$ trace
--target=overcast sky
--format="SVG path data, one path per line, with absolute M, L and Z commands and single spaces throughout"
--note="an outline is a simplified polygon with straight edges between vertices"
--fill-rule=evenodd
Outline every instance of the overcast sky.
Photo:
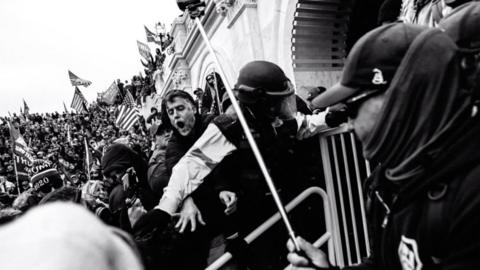
M 69 69 L 81 78 L 93 81 L 88 88 L 79 87 L 89 102 L 95 99 L 97 92 L 103 92 L 116 79 L 129 80 L 143 69 L 135 40 L 146 42 L 144 24 L 153 31 L 155 23 L 159 21 L 164 22 L 168 29 L 174 18 L 181 14 L 174 0 L 85 0 L 81 1 L 61 0 L 0 0 L 0 116 L 8 115 L 8 111 L 18 113 L 24 97 L 32 112 L 44 112 L 63 111 L 63 101 L 69 108 L 74 89 L 71 85 L 67 73 Z M 153 43 L 148 43 L 153 52 Z

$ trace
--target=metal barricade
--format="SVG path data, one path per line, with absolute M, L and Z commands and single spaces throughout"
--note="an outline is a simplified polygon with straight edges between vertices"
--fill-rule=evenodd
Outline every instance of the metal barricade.
M 360 263 L 362 258 L 370 255 L 369 243 L 362 183 L 371 173 L 369 163 L 363 158 L 360 144 L 347 125 L 338 128 L 329 130 L 319 135 L 321 153 L 325 179 L 326 191 L 318 187 L 312 187 L 305 190 L 286 206 L 286 211 L 289 212 L 312 194 L 318 194 L 322 197 L 325 217 L 326 231 L 314 244 L 317 248 L 328 241 L 328 257 L 331 264 L 342 267 Z M 277 213 L 244 238 L 247 244 L 251 243 L 280 220 L 280 215 Z M 232 258 L 232 254 L 227 252 L 205 269 L 209 270 L 220 269 Z
M 353 134 L 346 125 L 339 128 L 330 130 L 320 135 L 320 145 L 327 192 L 331 208 L 333 226 L 337 229 L 333 230 L 336 234 L 332 234 L 332 240 L 335 244 L 335 248 L 336 265 L 342 267 L 360 263 L 362 258 L 370 254 L 362 183 L 370 173 L 370 167 L 367 161 L 363 158 L 360 146 Z
M 328 256 L 330 263 L 334 264 L 336 259 L 334 250 L 337 250 L 331 236 L 337 234 L 336 229 L 333 225 L 331 217 L 329 198 L 325 191 L 318 187 L 311 187 L 305 190 L 288 204 L 285 206 L 286 211 L 289 212 L 310 196 L 316 194 L 321 196 L 323 204 L 326 231 L 314 244 L 314 246 L 319 247 L 328 241 Z M 280 214 L 276 213 L 261 225 L 248 235 L 244 239 L 247 244 L 251 243 L 280 220 Z M 227 252 L 220 257 L 205 269 L 208 270 L 214 270 L 219 269 L 227 263 L 232 257 L 231 253 Z

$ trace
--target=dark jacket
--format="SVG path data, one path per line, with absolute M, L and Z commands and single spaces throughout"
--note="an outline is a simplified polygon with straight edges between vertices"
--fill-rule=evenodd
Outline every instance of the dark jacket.
M 168 178 L 165 180 L 167 184 L 171 174 L 173 168 L 188 150 L 204 132 L 210 122 L 213 120 L 214 116 L 212 115 L 198 115 L 197 114 L 193 133 L 189 136 L 182 136 L 174 129 L 171 137 L 166 149 L 166 160 L 165 160 L 167 168 L 166 175 L 162 176 Z
M 148 183 L 147 178 L 147 163 L 141 156 L 141 155 L 125 145 L 119 144 L 113 144 L 106 151 L 102 159 L 102 166 L 103 174 L 107 176 L 114 170 L 126 170 L 132 166 L 135 170 L 138 181 L 136 192 L 146 210 L 150 210 L 158 203 L 159 197 L 155 196 Z M 116 209 L 110 209 L 114 212 L 123 206 L 123 200 L 119 199 L 120 204 L 110 205 Z M 127 195 L 122 192 L 118 192 L 118 194 L 122 194 L 122 198 Z M 121 185 L 121 182 L 116 184 Z
M 176 220 L 167 228 L 164 233 L 158 236 L 158 239 L 153 239 L 140 246 L 147 258 L 147 269 L 187 269 L 191 270 L 198 269 L 204 269 L 206 266 L 206 259 L 208 255 L 210 241 L 209 234 L 205 233 L 203 226 L 199 226 L 196 231 L 192 233 L 187 231 L 182 234 L 179 233 L 173 228 Z M 168 184 L 171 174 L 173 168 L 189 149 L 203 133 L 214 117 L 211 115 L 197 115 L 193 133 L 189 137 L 182 136 L 174 129 L 171 137 L 166 148 L 165 161 L 166 168 L 159 170 L 152 181 L 156 182 L 155 185 L 164 187 Z M 158 194 L 163 192 L 158 186 L 156 190 Z
M 165 177 L 167 169 L 165 162 L 166 150 L 164 149 L 156 149 L 152 154 L 149 161 L 148 170 L 148 181 L 151 188 L 157 196 L 161 197 L 163 194 L 163 189 L 167 186 L 169 178 Z
M 202 214 L 204 220 L 211 229 L 223 229 L 225 233 L 239 232 L 240 240 L 277 212 L 274 201 L 249 145 L 237 118 L 229 115 L 223 114 L 214 119 L 214 123 L 228 141 L 235 145 L 236 150 L 224 158 L 209 174 L 204 181 L 191 195 Z M 260 123 L 252 119 L 247 119 L 251 130 L 280 196 L 285 204 L 289 202 L 302 191 L 311 185 L 322 185 L 321 173 L 322 169 L 320 162 L 318 139 L 299 141 L 295 137 L 297 129 L 296 121 L 285 121 L 281 128 L 274 129 L 270 124 Z M 242 257 L 241 262 L 248 265 L 249 269 L 281 269 L 287 264 L 284 254 L 284 244 L 287 240 L 287 236 L 282 230 L 283 226 L 275 226 L 254 245 L 245 250 L 233 243 L 226 248 L 238 256 Z M 224 212 L 225 206 L 221 204 L 218 195 L 220 190 L 227 190 L 235 192 L 238 198 L 237 209 L 234 214 L 227 217 Z M 315 215 L 311 212 L 305 215 L 310 219 L 303 223 L 296 217 L 295 230 L 305 236 L 305 231 L 314 231 L 315 226 L 307 227 L 313 224 L 318 225 Z
M 402 269 L 401 262 L 414 267 L 405 269 L 478 269 L 480 265 L 480 158 L 479 146 L 480 125 L 470 125 L 465 134 L 458 134 L 458 140 L 451 143 L 435 161 L 425 156 L 424 161 L 426 170 L 421 176 L 399 185 L 391 183 L 383 177 L 384 173 L 381 167 L 377 168 L 370 178 L 367 192 L 369 199 L 368 205 L 369 221 L 373 255 L 369 262 L 360 265 L 351 269 Z

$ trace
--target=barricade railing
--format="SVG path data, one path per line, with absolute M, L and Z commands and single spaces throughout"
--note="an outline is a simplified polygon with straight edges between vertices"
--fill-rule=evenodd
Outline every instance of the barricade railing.
M 322 246 L 326 242 L 328 242 L 328 257 L 331 264 L 335 264 L 337 259 L 334 250 L 336 250 L 335 245 L 339 244 L 334 241 L 331 236 L 337 234 L 336 229 L 333 225 L 331 217 L 329 198 L 326 192 L 319 187 L 311 187 L 305 190 L 289 203 L 288 203 L 285 208 L 288 213 L 309 197 L 316 194 L 321 196 L 323 204 L 326 231 L 318 240 L 314 242 L 314 246 L 318 247 Z M 280 214 L 276 213 L 244 238 L 244 241 L 248 244 L 252 243 L 256 239 L 274 225 L 280 220 Z M 233 254 L 227 252 L 220 257 L 206 268 L 206 270 L 214 270 L 219 269 L 233 258 Z
M 321 153 L 324 172 L 326 191 L 318 187 L 312 187 L 305 190 L 286 206 L 286 211 L 289 212 L 312 194 L 318 194 L 322 197 L 325 217 L 326 231 L 313 245 L 319 247 L 328 240 L 328 257 L 331 264 L 342 267 L 360 263 L 362 258 L 370 255 L 370 248 L 367 226 L 363 190 L 363 181 L 371 174 L 369 162 L 363 158 L 361 148 L 359 143 L 347 124 L 338 128 L 328 130 L 319 135 Z M 280 220 L 280 215 L 277 213 L 257 228 L 244 239 L 248 245 Z M 232 254 L 227 252 L 205 269 L 210 270 L 218 269 L 223 266 L 232 258 Z
M 362 183 L 370 173 L 370 167 L 367 161 L 363 157 L 360 145 L 347 124 L 338 128 L 326 131 L 320 135 L 320 144 L 325 180 L 327 193 L 329 198 L 332 216 L 332 223 L 335 229 L 331 237 L 335 243 L 335 256 L 337 259 L 337 265 L 341 267 L 360 263 L 362 258 L 370 255 L 369 242 L 366 219 Z

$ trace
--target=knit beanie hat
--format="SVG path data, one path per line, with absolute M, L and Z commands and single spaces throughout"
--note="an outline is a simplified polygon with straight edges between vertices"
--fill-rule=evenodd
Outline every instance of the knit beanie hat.
M 116 143 L 111 145 L 106 151 L 103 157 L 101 162 L 102 170 L 103 175 L 108 176 L 112 171 L 117 170 L 125 170 L 130 167 L 135 163 L 135 158 L 138 158 L 136 153 L 132 149 L 127 146 L 123 144 Z

